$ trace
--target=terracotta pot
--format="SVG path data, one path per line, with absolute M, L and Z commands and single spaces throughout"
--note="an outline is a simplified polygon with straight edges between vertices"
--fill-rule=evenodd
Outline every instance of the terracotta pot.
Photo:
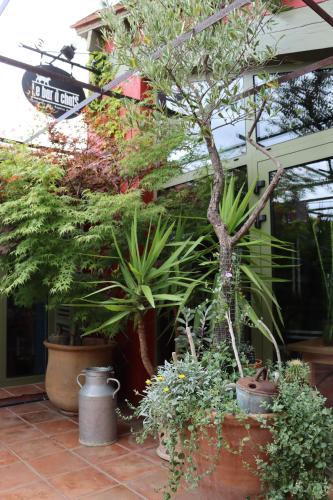
M 258 498 L 261 492 L 261 486 L 259 478 L 254 472 L 256 468 L 255 457 L 265 458 L 265 454 L 260 448 L 271 441 L 271 435 L 268 429 L 263 429 L 254 414 L 241 421 L 232 415 L 226 415 L 222 427 L 223 439 L 230 449 L 223 447 L 217 458 L 216 466 L 211 474 L 204 476 L 200 482 L 198 489 L 203 498 L 211 500 L 241 500 Z M 205 437 L 199 442 L 199 448 L 195 455 L 195 459 L 199 472 L 207 471 L 212 463 L 212 459 L 216 454 L 216 431 L 213 427 L 208 429 L 208 436 L 213 439 L 213 443 Z M 261 418 L 274 418 L 274 414 L 261 414 Z M 243 438 L 249 438 L 242 447 L 241 443 Z M 250 428 L 246 429 L 244 424 L 249 424 Z
M 45 380 L 46 392 L 51 402 L 61 411 L 74 414 L 78 413 L 78 397 L 79 387 L 76 381 L 77 375 L 83 370 L 88 367 L 99 366 L 109 366 L 112 361 L 112 357 L 113 345 L 100 345 L 74 346 L 54 344 L 44 341 L 44 345 L 48 350 L 48 362 Z

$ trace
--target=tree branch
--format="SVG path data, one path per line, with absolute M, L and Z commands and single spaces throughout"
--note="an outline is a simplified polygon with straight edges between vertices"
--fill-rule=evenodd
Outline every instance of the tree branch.
M 241 238 L 251 229 L 260 213 L 265 207 L 274 190 L 278 184 L 284 172 L 285 168 L 278 159 L 273 156 L 266 148 L 258 144 L 251 136 L 264 110 L 266 104 L 266 100 L 264 100 L 247 136 L 246 139 L 251 145 L 273 162 L 276 167 L 276 172 L 253 211 L 245 222 L 231 239 L 231 244 L 233 248 Z

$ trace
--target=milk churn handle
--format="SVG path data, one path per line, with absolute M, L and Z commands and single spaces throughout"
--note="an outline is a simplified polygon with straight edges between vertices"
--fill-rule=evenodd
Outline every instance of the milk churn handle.
M 113 394 L 113 399 L 117 393 L 120 389 L 120 383 L 117 379 L 113 378 L 108 378 L 107 381 L 108 384 L 111 381 L 113 381 L 117 383 L 117 387 Z
M 79 380 L 80 376 L 84 376 L 86 375 L 85 372 L 81 372 L 77 377 L 76 379 L 78 384 L 80 387 L 81 389 L 82 387 L 82 385 Z
M 268 371 L 266 367 L 263 367 L 259 369 L 258 370 L 255 377 L 255 381 L 259 381 L 261 376 L 262 376 L 263 380 L 266 380 L 267 378 Z

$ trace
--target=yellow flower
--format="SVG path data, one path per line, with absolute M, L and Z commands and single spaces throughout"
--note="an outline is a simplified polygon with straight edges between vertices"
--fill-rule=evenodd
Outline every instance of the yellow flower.
M 167 393 L 168 392 L 170 391 L 169 387 L 165 387 L 164 386 L 163 391 Z
M 164 381 L 164 376 L 160 375 L 155 378 L 159 381 Z
M 186 377 L 186 375 L 182 373 L 178 375 L 178 378 L 181 379 L 185 379 Z
M 146 385 L 151 385 L 152 383 L 153 382 L 149 379 L 148 379 L 145 381 Z

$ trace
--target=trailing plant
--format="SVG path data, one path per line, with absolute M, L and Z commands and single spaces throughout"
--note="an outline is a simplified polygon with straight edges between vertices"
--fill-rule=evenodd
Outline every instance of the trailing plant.
M 300 362 L 291 361 L 280 375 L 278 396 L 273 403 L 272 411 L 276 413 L 276 417 L 272 423 L 266 423 L 272 434 L 273 441 L 267 445 L 267 460 L 258 460 L 259 474 L 264 485 L 266 498 L 273 500 L 283 500 L 290 497 L 296 500 L 313 499 L 327 499 L 330 486 L 330 470 L 332 466 L 333 454 L 333 416 L 332 409 L 325 407 L 325 399 L 317 390 L 305 382 L 310 368 Z
M 149 435 L 158 437 L 161 432 L 164 434 L 163 443 L 170 458 L 168 483 L 165 487 L 164 498 L 169 499 L 172 493 L 176 492 L 182 476 L 191 487 L 195 487 L 202 476 L 207 474 L 214 469 L 214 463 L 223 445 L 221 426 L 225 413 L 240 413 L 229 384 L 236 381 L 238 377 L 237 366 L 228 345 L 222 342 L 219 346 L 203 353 L 200 359 L 187 352 L 182 358 L 172 362 L 165 362 L 164 366 L 159 367 L 156 375 L 146 381 L 146 388 L 143 392 L 143 398 L 134 410 L 134 416 L 143 417 L 143 429 L 138 439 L 142 443 Z M 215 452 L 208 460 L 207 469 L 199 473 L 193 456 L 201 438 L 210 442 L 209 430 L 214 428 L 217 432 L 217 438 L 214 447 Z

